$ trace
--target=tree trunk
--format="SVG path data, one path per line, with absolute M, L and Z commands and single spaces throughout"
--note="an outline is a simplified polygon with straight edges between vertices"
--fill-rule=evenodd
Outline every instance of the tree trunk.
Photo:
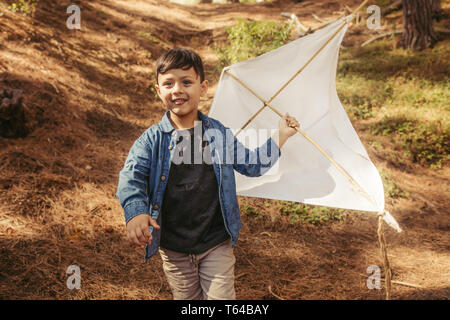
M 403 17 L 404 29 L 402 38 L 399 43 L 399 46 L 416 50 L 421 50 L 427 48 L 433 47 L 438 40 L 437 34 L 433 28 L 433 12 L 432 5 L 435 0 L 402 0 L 403 10 Z

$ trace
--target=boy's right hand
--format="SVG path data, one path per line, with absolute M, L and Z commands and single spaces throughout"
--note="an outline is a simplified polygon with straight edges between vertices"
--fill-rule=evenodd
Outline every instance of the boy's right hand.
M 136 216 L 131 219 L 128 223 L 126 227 L 129 240 L 133 243 L 143 248 L 145 244 L 150 244 L 153 238 L 149 230 L 150 225 L 156 229 L 160 229 L 160 227 L 154 219 L 148 214 L 143 213 Z

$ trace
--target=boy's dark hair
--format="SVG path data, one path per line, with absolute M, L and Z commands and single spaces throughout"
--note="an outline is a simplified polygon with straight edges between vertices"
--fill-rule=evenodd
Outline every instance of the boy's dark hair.
M 200 82 L 203 82 L 205 79 L 203 65 L 201 58 L 197 53 L 192 50 L 183 48 L 173 48 L 159 57 L 156 62 L 156 80 L 158 84 L 158 75 L 163 74 L 172 69 L 180 69 L 187 70 L 193 67 L 196 73 L 196 74 L 200 76 Z

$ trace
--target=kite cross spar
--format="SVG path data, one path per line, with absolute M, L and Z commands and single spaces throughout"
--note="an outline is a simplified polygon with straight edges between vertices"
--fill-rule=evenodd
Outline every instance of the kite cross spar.
M 304 129 L 294 127 L 305 139 L 298 138 L 290 143 L 298 143 L 298 148 L 283 150 L 284 156 L 279 159 L 284 161 L 278 174 L 263 176 L 257 179 L 250 180 L 238 175 L 236 181 L 238 194 L 243 195 L 294 201 L 312 204 L 375 212 L 379 215 L 377 232 L 386 274 L 386 299 L 390 299 L 391 274 L 382 227 L 382 220 L 399 232 L 402 232 L 394 218 L 384 208 L 384 193 L 381 179 L 351 124 L 338 98 L 335 86 L 335 77 L 339 48 L 347 28 L 353 17 L 369 1 L 366 0 L 348 16 L 329 24 L 322 29 L 253 59 L 237 63 L 223 69 L 218 88 L 209 114 L 230 127 L 235 126 L 240 120 L 234 116 L 238 112 L 250 115 L 249 120 L 235 133 L 235 137 L 250 124 L 257 127 L 263 127 L 275 120 L 273 114 L 282 117 L 283 113 L 273 105 L 280 106 L 298 119 Z M 302 65 L 287 81 L 282 80 L 283 74 L 288 73 L 294 64 Z M 281 88 L 269 98 L 262 97 L 275 86 Z M 263 102 L 262 106 L 254 113 L 254 105 L 256 101 Z M 301 101 L 310 108 L 294 108 Z M 333 166 L 329 167 L 323 164 L 323 156 Z M 274 112 L 265 112 L 268 108 Z

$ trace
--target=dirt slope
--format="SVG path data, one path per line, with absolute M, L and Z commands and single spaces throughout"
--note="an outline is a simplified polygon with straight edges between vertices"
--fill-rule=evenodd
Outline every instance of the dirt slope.
M 12 139 L 0 138 L 0 299 L 171 299 L 171 294 L 161 269 L 161 259 L 156 255 L 147 265 L 143 265 L 143 251 L 132 248 L 126 237 L 122 210 L 115 196 L 118 173 L 133 141 L 149 126 L 160 120 L 164 110 L 151 91 L 154 61 L 168 46 L 187 47 L 197 50 L 204 59 L 207 70 L 212 71 L 217 60 L 211 45 L 226 39 L 225 27 L 233 25 L 235 17 L 259 20 L 280 18 L 280 12 L 295 12 L 307 26 L 321 24 L 311 16 L 313 12 L 323 18 L 337 17 L 343 6 L 339 1 L 280 1 L 272 3 L 182 6 L 164 1 L 145 0 L 137 1 L 59 1 L 41 0 L 33 19 L 5 10 L 0 19 L 0 88 L 23 89 L 27 121 L 31 133 L 26 138 Z M 238 299 L 274 299 L 272 292 L 285 299 L 383 299 L 384 290 L 367 290 L 365 274 L 368 265 L 382 265 L 376 235 L 377 217 L 367 214 L 351 215 L 341 223 L 331 223 L 320 226 L 303 225 L 293 226 L 279 213 L 274 200 L 268 208 L 260 199 L 240 198 L 240 202 L 258 208 L 261 215 L 243 214 L 243 231 L 236 249 L 236 286 Z M 446 299 L 450 298 L 449 175 L 448 167 L 439 171 L 413 166 L 414 170 L 404 171 L 394 167 L 371 147 L 367 149 L 378 168 L 386 168 L 400 186 L 411 194 L 409 198 L 388 202 L 388 208 L 405 230 L 401 235 L 387 228 L 386 236 L 395 280 L 411 283 L 421 288 L 393 284 L 392 297 L 396 299 Z M 65 25 L 67 5 L 78 3 L 82 10 L 82 30 L 68 30 Z M 82 290 L 68 290 L 66 268 L 76 264 L 81 267 Z M 208 112 L 217 84 L 217 76 L 210 75 L 211 88 L 208 97 L 201 101 L 200 111 Z M 360 43 L 368 38 L 349 36 L 346 41 Z M 346 4 L 354 8 L 360 2 L 347 0 Z M 143 33 L 152 34 L 151 42 Z

